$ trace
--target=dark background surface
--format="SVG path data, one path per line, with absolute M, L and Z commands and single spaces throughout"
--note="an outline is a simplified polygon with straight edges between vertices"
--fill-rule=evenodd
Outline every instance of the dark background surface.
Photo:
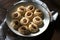
M 50 0 L 42 0 L 43 2 L 45 2 L 50 10 L 52 11 L 52 10 L 54 10 L 59 12 L 59 15 L 56 21 L 53 21 L 52 23 L 51 22 L 48 28 L 44 33 L 36 37 L 35 37 L 35 39 L 41 39 L 41 40 L 45 40 L 46 39 L 46 40 L 50 40 L 51 39 L 51 40 L 60 40 L 60 7 L 57 5 L 53 1 Z M 0 24 L 3 21 L 4 17 L 5 17 L 6 11 L 8 9 L 12 6 L 12 4 L 14 4 L 16 2 L 20 0 L 0 0 Z M 8 27 L 8 29 L 9 31 L 7 31 L 9 35 L 9 34 L 12 35 L 13 37 L 16 38 L 16 37 L 20 37 L 11 32 Z M 3 7 L 1 8 L 1 7 Z M 3 9 L 2 9 L 3 8 Z M 3 14 L 4 13 L 4 14 Z M 3 18 L 3 19 L 2 18 Z

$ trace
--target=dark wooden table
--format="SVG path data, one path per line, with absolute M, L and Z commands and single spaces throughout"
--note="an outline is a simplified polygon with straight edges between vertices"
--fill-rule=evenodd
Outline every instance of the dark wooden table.
M 60 40 L 59 36 L 60 38 L 60 27 L 59 29 L 60 25 L 59 26 L 60 22 L 60 14 L 59 15 L 59 16 L 55 22 L 54 26 L 55 24 L 54 28 L 55 30 L 53 35 L 52 40 Z M 10 8 L 12 5 L 13 4 L 18 1 L 20 0 L 0 0 L 0 3 L 5 10 Z M 50 10 L 54 10 L 59 12 L 60 13 L 60 8 L 54 4 L 49 0 L 43 0 L 41 1 L 45 2 Z M 4 20 L 0 17 L 0 21 Z M 3 15 L 4 14 L 0 14 L 1 17 L 1 15 L 5 16 L 5 14 Z M 1 10 L 4 12 L 6 11 Z M 0 10 L 0 12 L 1 12 L 1 11 Z M 1 19 L 2 19 L 2 20 L 1 20 Z

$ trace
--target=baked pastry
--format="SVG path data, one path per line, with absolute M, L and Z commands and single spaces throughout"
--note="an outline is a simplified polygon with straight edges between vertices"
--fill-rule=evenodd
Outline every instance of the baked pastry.
M 25 14 L 25 17 L 30 18 L 34 17 L 33 16 L 33 12 L 29 11 L 28 10 Z
M 21 18 L 21 14 L 20 13 L 16 11 L 17 12 L 12 13 L 12 18 L 19 18 L 17 19 Z
M 41 18 L 42 14 L 41 10 L 37 9 L 34 11 L 34 15 L 36 16 L 40 16 Z
M 26 29 L 26 26 L 22 26 L 18 29 L 18 33 L 19 32 L 22 34 L 26 35 L 30 34 L 30 31 Z
M 18 29 L 20 25 L 18 20 L 12 20 L 10 25 L 16 30 Z
M 36 25 L 41 25 L 42 23 L 43 22 L 41 17 L 37 16 L 33 18 L 33 23 L 38 24 Z
M 25 25 L 29 23 L 29 19 L 27 17 L 23 17 L 20 21 L 21 24 Z
M 23 15 L 26 10 L 24 6 L 21 6 L 17 8 L 17 11 L 21 13 Z
M 32 13 L 35 9 L 36 8 L 32 5 L 28 5 L 26 8 L 26 11 L 32 11 Z
M 39 32 L 37 31 L 39 30 L 36 24 L 32 23 L 29 25 L 29 31 L 33 33 Z

